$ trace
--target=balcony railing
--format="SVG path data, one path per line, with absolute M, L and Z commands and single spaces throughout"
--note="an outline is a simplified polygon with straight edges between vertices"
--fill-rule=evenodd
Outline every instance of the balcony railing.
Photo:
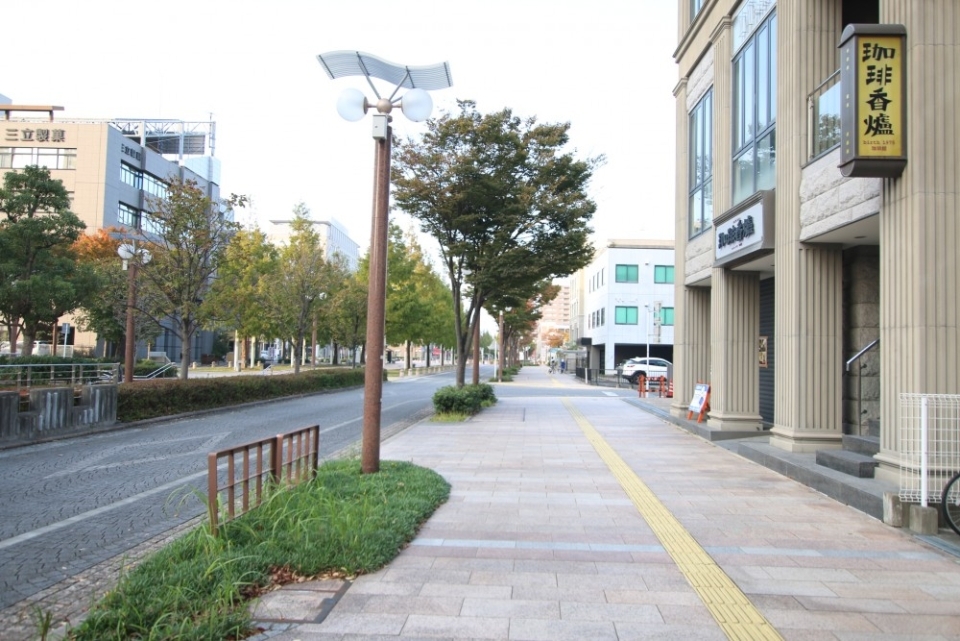
M 812 92 L 807 97 L 809 123 L 808 121 L 808 161 L 816 158 L 831 150 L 840 144 L 840 117 L 841 99 L 840 72 L 838 70 L 832 74 Z

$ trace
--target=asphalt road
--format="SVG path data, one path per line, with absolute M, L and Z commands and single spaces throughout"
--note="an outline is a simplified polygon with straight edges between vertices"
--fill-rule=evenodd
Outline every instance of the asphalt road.
M 203 513 L 208 453 L 319 423 L 321 458 L 328 458 L 359 447 L 362 428 L 363 388 L 344 391 L 264 403 L 94 435 L 82 436 L 0 452 L 0 477 L 4 486 L 0 495 L 0 609 L 6 608 L 46 588 L 128 550 Z M 393 379 L 383 387 L 381 431 L 382 437 L 431 415 L 433 391 L 454 381 L 453 373 Z

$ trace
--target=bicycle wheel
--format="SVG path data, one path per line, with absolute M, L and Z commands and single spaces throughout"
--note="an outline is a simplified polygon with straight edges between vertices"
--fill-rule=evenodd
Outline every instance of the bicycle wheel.
M 960 536 L 960 472 L 952 477 L 944 488 L 941 498 L 941 507 L 945 522 Z

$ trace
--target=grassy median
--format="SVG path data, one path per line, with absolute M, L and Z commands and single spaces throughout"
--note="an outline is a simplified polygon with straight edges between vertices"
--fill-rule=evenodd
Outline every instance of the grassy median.
M 249 600 L 277 585 L 303 577 L 352 576 L 377 570 L 390 562 L 415 535 L 419 527 L 449 496 L 450 485 L 435 472 L 408 463 L 383 461 L 377 474 L 361 474 L 359 459 L 341 459 L 322 464 L 315 480 L 296 487 L 272 491 L 266 503 L 222 527 L 215 538 L 206 526 L 198 528 L 151 556 L 120 579 L 119 586 L 96 605 L 81 626 L 70 631 L 70 639 L 125 639 L 178 640 L 241 639 L 254 633 L 248 609 Z

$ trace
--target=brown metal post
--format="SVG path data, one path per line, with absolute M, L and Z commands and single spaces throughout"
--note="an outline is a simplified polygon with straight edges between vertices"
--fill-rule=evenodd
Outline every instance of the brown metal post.
M 136 296 L 136 273 L 137 269 L 136 256 L 128 262 L 128 285 L 125 346 L 124 377 L 124 382 L 129 383 L 133 382 L 135 353 L 135 344 L 134 327 Z
M 208 453 L 208 510 L 211 526 L 211 535 L 217 535 L 219 510 L 219 497 L 217 475 L 217 452 Z
M 380 431 L 385 323 L 385 310 L 388 226 L 388 211 L 392 128 L 387 124 L 385 137 L 375 139 L 375 181 L 373 215 L 369 264 L 368 306 L 365 350 L 366 354 L 364 400 L 364 417 L 362 434 L 361 473 L 374 473 L 380 470 Z

